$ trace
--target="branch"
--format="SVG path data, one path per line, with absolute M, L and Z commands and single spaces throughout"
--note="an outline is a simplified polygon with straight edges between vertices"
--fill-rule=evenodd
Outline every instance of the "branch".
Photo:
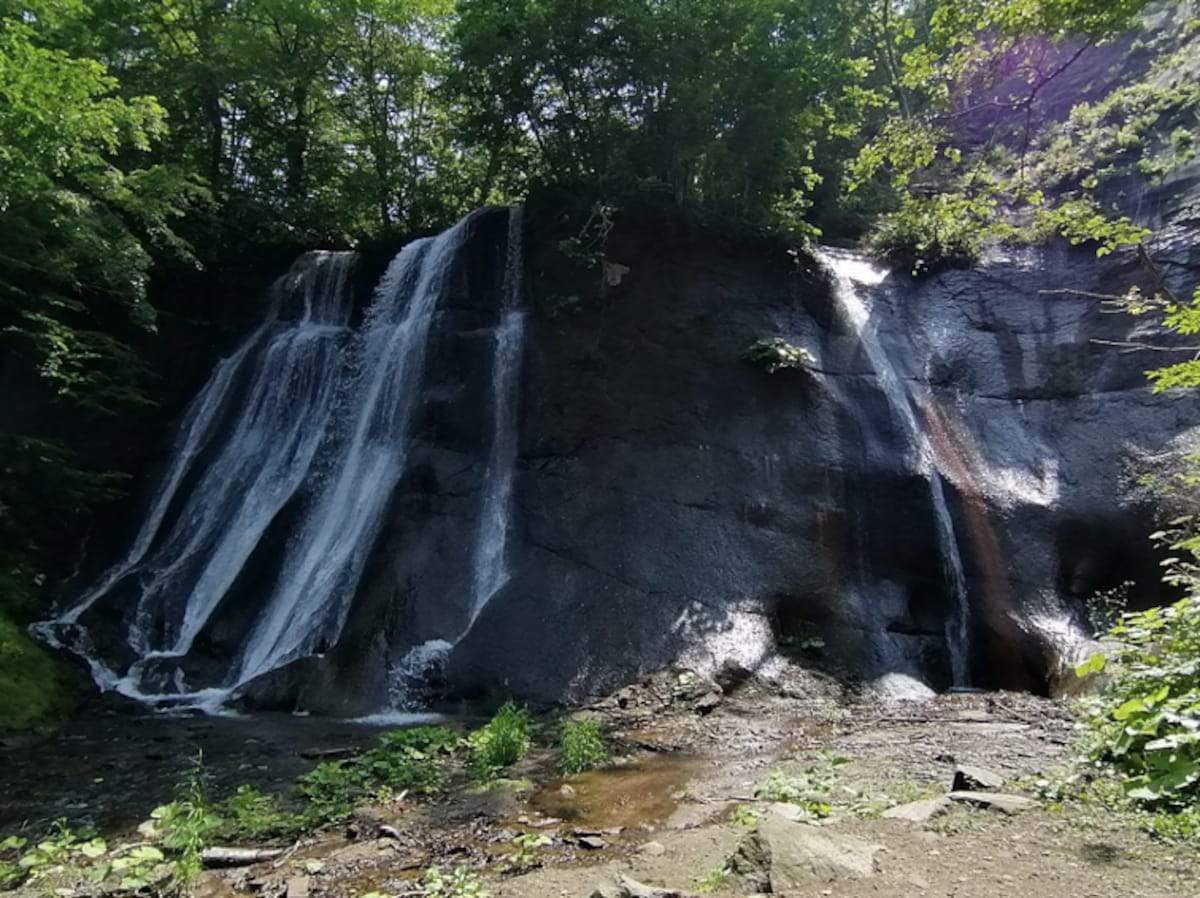
M 1200 346 L 1191 346 L 1171 347 L 1132 341 L 1120 341 L 1092 338 L 1089 342 L 1096 344 L 1120 348 L 1129 352 L 1145 350 L 1163 352 L 1186 352 L 1194 354 L 1200 354 Z
M 1181 304 L 1177 298 L 1167 285 L 1161 271 L 1150 255 L 1144 244 L 1139 241 L 1136 247 L 1139 260 L 1154 284 L 1155 291 L 1164 297 L 1171 303 L 1175 305 Z

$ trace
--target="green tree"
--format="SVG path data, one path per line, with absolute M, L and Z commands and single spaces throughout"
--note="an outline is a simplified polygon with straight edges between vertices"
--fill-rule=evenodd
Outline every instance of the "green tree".
M 872 63 L 853 52 L 859 32 L 852 16 L 825 3 L 776 0 L 702 0 L 590 2 L 559 0 L 460 0 L 456 37 L 461 93 L 472 95 L 466 128 L 496 158 L 521 151 L 535 159 L 534 177 L 545 183 L 586 181 L 613 190 L 659 189 L 681 204 L 694 204 L 741 219 L 766 223 L 797 222 L 820 175 L 816 149 L 839 129 L 852 128 L 866 97 L 859 89 Z

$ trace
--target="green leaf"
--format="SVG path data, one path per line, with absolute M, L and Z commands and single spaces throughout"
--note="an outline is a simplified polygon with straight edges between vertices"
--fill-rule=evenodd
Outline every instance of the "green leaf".
M 1143 702 L 1140 698 L 1134 698 L 1126 701 L 1113 711 L 1112 716 L 1114 720 L 1121 721 L 1127 720 L 1132 714 L 1142 711 L 1145 706 Z
M 80 845 L 78 849 L 85 857 L 93 859 L 97 858 L 105 854 L 108 850 L 106 842 L 101 837 L 96 837 Z

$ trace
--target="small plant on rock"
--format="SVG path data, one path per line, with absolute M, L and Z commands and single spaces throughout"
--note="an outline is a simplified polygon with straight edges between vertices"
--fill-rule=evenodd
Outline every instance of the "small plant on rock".
M 774 772 L 763 782 L 755 788 L 754 796 L 772 801 L 783 802 L 796 805 L 810 816 L 819 819 L 827 817 L 833 812 L 832 795 L 838 785 L 836 769 L 850 763 L 850 759 L 827 752 L 822 752 L 814 763 L 797 773 Z
M 481 880 L 465 865 L 460 865 L 445 873 L 437 866 L 431 867 L 421 879 L 420 886 L 426 898 L 490 898 L 491 893 L 486 890 Z
M 772 374 L 785 369 L 810 369 L 816 366 L 816 359 L 808 350 L 789 343 L 781 337 L 772 337 L 757 340 L 749 346 L 743 355 L 745 360 L 765 368 L 767 372 Z
M 694 882 L 697 891 L 704 893 L 718 891 L 724 888 L 728 883 L 731 873 L 728 865 L 721 865 L 696 878 Z
M 735 825 L 745 827 L 753 827 L 762 819 L 763 815 L 762 811 L 747 805 L 738 805 L 734 810 L 732 816 L 732 820 Z
M 567 721 L 563 727 L 560 748 L 559 768 L 565 773 L 574 774 L 601 766 L 609 760 L 611 754 L 600 725 L 592 721 Z
M 541 866 L 540 849 L 552 845 L 552 840 L 541 833 L 524 833 L 513 838 L 513 844 L 516 850 L 506 858 L 504 868 L 507 872 L 518 873 L 523 873 L 535 868 Z

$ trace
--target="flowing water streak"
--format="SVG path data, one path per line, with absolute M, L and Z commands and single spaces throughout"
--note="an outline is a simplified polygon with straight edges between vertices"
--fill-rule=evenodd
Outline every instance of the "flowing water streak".
M 465 632 L 469 630 L 486 604 L 508 582 L 507 548 L 518 437 L 518 410 L 517 406 L 526 314 L 521 308 L 523 293 L 523 209 L 515 207 L 510 211 L 500 323 L 495 330 L 492 381 L 492 441 L 485 477 L 486 486 L 475 547 L 472 600 L 469 619 Z
M 274 310 L 268 320 L 251 334 L 232 355 L 219 361 L 212 375 L 202 390 L 187 408 L 172 449 L 170 463 L 154 496 L 133 544 L 123 559 L 103 574 L 87 593 L 58 619 L 58 623 L 73 624 L 99 600 L 109 593 L 112 588 L 137 568 L 159 536 L 163 521 L 193 463 L 206 446 L 229 400 L 229 384 L 244 363 L 246 357 L 259 343 L 274 317 Z
M 410 440 L 410 424 L 421 386 L 427 339 L 447 274 L 470 229 L 473 216 L 468 217 L 441 236 L 411 243 L 394 259 L 379 286 L 354 351 L 356 371 L 342 400 L 334 466 L 285 554 L 278 583 L 243 648 L 234 680 L 238 686 L 338 638 L 393 490 L 405 470 Z
M 142 678 L 147 664 L 157 658 L 181 658 L 210 617 L 264 531 L 304 477 L 329 410 L 339 349 L 350 312 L 349 276 L 356 262 L 354 253 L 307 253 L 274 286 L 267 320 L 229 357 L 221 361 L 181 421 L 173 452 L 130 551 L 59 619 L 39 625 L 36 632 L 50 643 L 71 649 L 86 660 L 98 685 L 144 701 L 176 700 L 187 689 L 180 669 L 147 685 Z M 126 672 L 111 668 L 97 654 L 79 618 L 124 581 L 136 578 L 141 598 L 126 637 L 138 658 Z M 215 711 L 223 690 L 188 693 L 189 700 Z
M 67 613 L 44 629 L 74 622 L 127 576 L 138 576 L 141 588 L 138 609 L 127 639 L 142 658 L 185 655 L 271 520 L 303 479 L 330 406 L 333 379 L 330 374 L 349 313 L 348 279 L 356 257 L 348 253 L 308 253 L 275 285 L 268 319 L 228 358 L 222 361 L 183 417 L 173 456 L 131 550 Z M 195 484 L 183 489 L 197 462 L 219 431 L 224 431 L 219 450 L 203 467 Z M 120 681 L 124 691 L 138 693 L 136 671 Z M 164 522 L 171 507 L 181 509 L 164 536 Z M 303 311 L 284 308 L 290 298 L 302 300 Z M 186 596 L 181 613 L 174 613 L 180 596 Z M 281 320 L 282 314 L 299 313 L 298 320 Z M 161 631 L 166 642 L 148 634 Z
M 936 455 L 913 409 L 913 400 L 902 382 L 896 366 L 878 338 L 877 327 L 872 326 L 863 288 L 881 284 L 887 273 L 856 255 L 827 248 L 820 251 L 818 257 L 833 277 L 835 298 L 857 335 L 878 383 L 890 406 L 902 422 L 915 449 L 918 469 L 928 483 L 947 580 L 955 603 L 946 623 L 946 637 L 951 662 L 953 686 L 970 686 L 970 614 L 964 569 Z

